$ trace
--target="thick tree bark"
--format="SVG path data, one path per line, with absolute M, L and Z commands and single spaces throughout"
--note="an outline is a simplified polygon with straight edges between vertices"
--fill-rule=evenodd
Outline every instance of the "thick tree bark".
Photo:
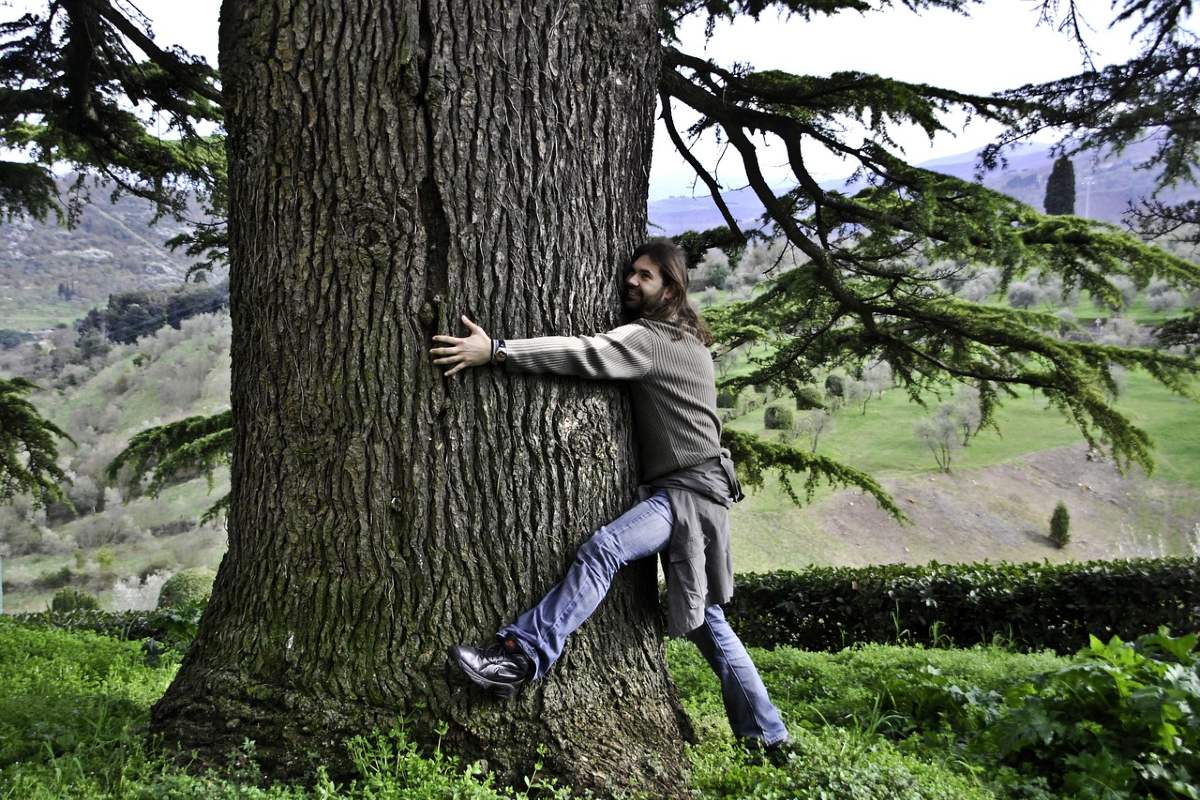
M 669 797 L 685 791 L 681 738 L 687 728 L 664 665 L 652 563 L 629 569 L 550 674 L 509 704 L 460 684 L 446 667 L 445 648 L 458 641 L 484 641 L 560 579 L 582 540 L 629 504 L 635 482 L 627 402 L 619 386 L 514 375 L 483 367 L 446 380 L 428 358 L 433 333 L 460 330 L 460 313 L 507 338 L 600 331 L 616 322 L 620 264 L 643 234 L 658 53 L 654 3 L 457 0 L 347 0 L 332 4 L 224 0 L 221 24 L 221 66 L 226 104 L 231 200 L 234 452 L 228 550 L 197 640 L 173 684 L 154 709 L 153 726 L 169 740 L 214 756 L 250 737 L 275 774 L 300 775 L 318 760 L 340 758 L 342 738 L 402 719 L 417 738 L 429 738 L 440 720 L 451 727 L 442 744 L 514 778 L 528 771 L 543 744 L 547 771 L 595 791 L 638 787 Z

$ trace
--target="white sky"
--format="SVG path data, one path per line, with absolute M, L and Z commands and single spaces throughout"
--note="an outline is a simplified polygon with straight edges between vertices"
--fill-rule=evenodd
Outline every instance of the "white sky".
M 809 20 L 785 19 L 769 11 L 757 23 L 749 19 L 718 25 L 714 37 L 705 43 L 701 19 L 685 22 L 679 48 L 689 54 L 707 57 L 726 67 L 738 61 L 800 74 L 823 75 L 853 69 L 912 82 L 928 83 L 966 92 L 985 93 L 1069 75 L 1081 70 L 1081 55 L 1070 37 L 1047 25 L 1036 25 L 1042 0 L 994 0 L 973 8 L 970 17 L 939 10 L 912 13 L 901 7 L 861 15 L 851 12 Z M 162 44 L 178 44 L 216 64 L 219 0 L 138 0 L 137 5 L 152 21 L 155 37 Z M 992 139 L 997 129 L 976 121 L 963 131 L 961 119 L 947 118 L 947 125 L 959 135 L 939 134 L 932 143 L 917 127 L 895 129 L 894 137 L 913 163 L 978 149 Z M 1091 28 L 1087 35 L 1098 66 L 1127 59 L 1135 50 L 1130 26 L 1108 30 L 1111 0 L 1076 0 Z M 693 171 L 676 153 L 660 122 L 656 133 L 649 199 L 692 193 Z M 843 177 L 853 168 L 831 156 L 822 159 L 812 154 L 810 167 L 820 179 Z M 730 189 L 745 182 L 734 153 L 722 160 L 718 179 Z M 762 161 L 772 181 L 788 181 L 780 149 L 767 149 Z M 713 142 L 701 142 L 694 149 L 710 168 L 720 150 Z M 674 114 L 681 132 L 692 119 L 677 102 Z M 29 0 L 9 0 L 0 6 L 25 7 Z M 696 183 L 696 193 L 707 194 L 703 184 Z M 1195 19 L 1187 24 L 1195 31 Z

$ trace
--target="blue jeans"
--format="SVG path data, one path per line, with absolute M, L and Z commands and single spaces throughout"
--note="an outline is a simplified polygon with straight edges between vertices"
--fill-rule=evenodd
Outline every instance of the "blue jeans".
M 668 545 L 673 518 L 666 492 L 661 490 L 608 525 L 601 527 L 581 548 L 566 575 L 540 602 L 498 633 L 501 638 L 513 638 L 535 664 L 535 678 L 543 677 L 562 652 L 567 638 L 595 611 L 607 592 L 616 572 L 624 565 L 664 550 Z M 705 611 L 705 623 L 687 635 L 696 644 L 720 680 L 726 713 L 734 735 L 771 744 L 788 739 L 788 732 L 744 646 L 728 624 L 719 605 L 709 606 Z

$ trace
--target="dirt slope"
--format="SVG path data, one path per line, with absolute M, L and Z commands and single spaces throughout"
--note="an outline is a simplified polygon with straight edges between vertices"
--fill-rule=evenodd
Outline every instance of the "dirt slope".
M 994 561 L 1059 561 L 1170 555 L 1200 555 L 1200 489 L 1148 479 L 1138 470 L 1123 478 L 1108 461 L 1087 461 L 1085 445 L 1041 451 L 1011 462 L 982 469 L 882 481 L 912 520 L 912 525 L 899 525 L 878 508 L 872 499 L 856 491 L 840 491 L 806 508 L 755 520 L 734 512 L 735 567 L 739 572 L 801 567 L 809 563 L 856 565 L 902 562 L 906 563 Z M 1072 541 L 1060 551 L 1047 538 L 1048 522 L 1055 505 L 1060 499 L 1070 510 Z

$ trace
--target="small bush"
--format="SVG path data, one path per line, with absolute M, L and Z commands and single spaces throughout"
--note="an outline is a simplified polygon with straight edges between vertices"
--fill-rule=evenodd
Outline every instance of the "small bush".
M 1064 504 L 1060 501 L 1056 506 L 1052 514 L 1050 521 L 1050 538 L 1053 543 L 1060 548 L 1064 547 L 1070 540 L 1069 528 L 1070 520 L 1069 513 Z
M 46 571 L 33 580 L 33 584 L 35 588 L 44 590 L 61 588 L 66 586 L 71 583 L 75 576 L 69 566 L 64 566 L 57 570 Z
M 739 397 L 737 409 L 740 415 L 748 414 L 765 404 L 765 397 L 754 392 L 745 392 Z
M 87 592 L 71 587 L 67 587 L 56 592 L 51 600 L 50 611 L 58 613 L 64 613 L 79 610 L 96 610 L 100 607 L 98 598 Z
M 728 389 L 718 391 L 717 400 L 717 406 L 720 408 L 728 408 L 733 409 L 737 408 L 740 391 Z
M 1195 779 L 1200 772 L 1200 724 L 1196 723 L 1200 702 L 1200 684 L 1195 680 L 1200 661 L 1195 633 L 1173 639 L 1168 629 L 1160 626 L 1155 634 L 1145 634 L 1128 643 L 1113 635 L 1107 644 L 1092 635 L 1089 646 L 1080 651 L 1071 664 L 1009 690 L 994 722 L 972 744 L 976 752 L 1014 765 L 1025 774 L 1048 777 L 1059 797 L 1200 797 Z M 1106 787 L 1102 794 L 1092 787 Z
M 1172 311 L 1180 307 L 1183 303 L 1183 297 L 1180 292 L 1171 290 L 1153 296 L 1148 299 L 1148 305 L 1151 311 L 1156 312 L 1165 312 Z
M 190 568 L 181 571 L 172 576 L 163 584 L 158 597 L 158 609 L 177 608 L 205 604 L 210 597 L 215 573 L 205 568 Z
M 85 520 L 86 526 L 81 525 L 74 535 L 79 548 L 90 548 L 144 541 L 150 538 L 149 533 L 137 527 L 128 514 L 120 510 L 113 509 Z
M 180 519 L 171 522 L 150 526 L 149 532 L 153 538 L 172 536 L 193 530 L 196 526 L 195 520 L 190 519 Z
M 20 514 L 10 508 L 0 506 L 0 530 L 3 542 L 7 548 L 6 555 L 13 557 L 41 553 L 46 554 L 58 552 L 62 549 L 63 539 L 49 528 L 43 528 L 31 523 Z M 44 514 L 44 507 L 40 513 Z
M 110 574 L 113 570 L 115 559 L 115 553 L 110 547 L 100 547 L 94 554 L 94 558 L 103 573 Z
M 1015 283 L 1010 286 L 1008 293 L 1008 302 L 1012 307 L 1020 309 L 1027 309 L 1037 304 L 1041 298 L 1041 293 L 1036 286 L 1026 283 Z
M 771 405 L 766 408 L 764 415 L 764 426 L 770 430 L 790 430 L 794 424 L 794 414 L 792 410 L 780 405 Z
M 843 398 L 845 395 L 845 377 L 835 374 L 829 374 L 825 380 L 825 390 L 827 395 L 838 398 Z
M 824 400 L 819 389 L 814 385 L 805 385 L 800 388 L 795 395 L 795 406 L 797 410 L 819 409 L 825 407 Z

